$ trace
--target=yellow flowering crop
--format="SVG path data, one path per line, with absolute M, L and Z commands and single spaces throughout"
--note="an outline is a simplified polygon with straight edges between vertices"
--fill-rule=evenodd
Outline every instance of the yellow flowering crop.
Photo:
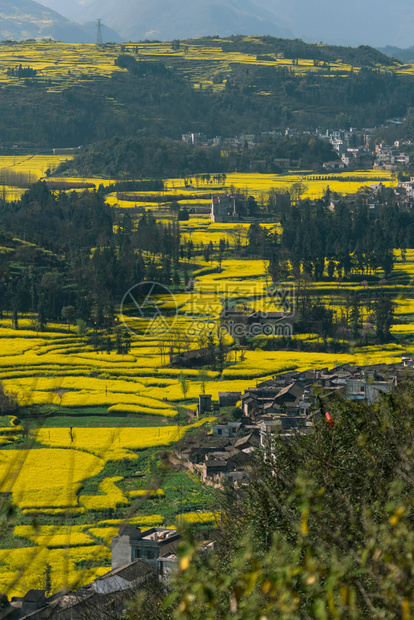
M 39 429 L 33 433 L 37 441 L 45 445 L 59 447 L 66 447 L 89 452 L 98 456 L 105 461 L 118 460 L 125 458 L 133 459 L 137 456 L 131 451 L 155 446 L 168 445 L 179 440 L 187 430 L 201 425 L 205 422 L 216 418 L 203 418 L 194 424 L 187 426 L 146 427 L 122 428 L 76 428 L 72 429 L 62 428 Z
M 93 455 L 71 449 L 34 449 L 30 450 L 14 450 L 0 451 L 0 493 L 13 493 L 13 502 L 21 508 L 28 509 L 74 507 L 78 506 L 77 494 L 82 484 L 83 480 L 96 475 L 103 469 L 104 461 Z
M 74 525 L 64 526 L 42 526 L 35 528 L 30 525 L 24 525 L 14 527 L 14 535 L 26 538 L 34 542 L 40 546 L 45 546 L 49 548 L 71 546 L 82 546 L 95 544 L 95 542 L 88 534 L 83 531 L 86 526 L 78 526 Z
M 89 510 L 101 510 L 110 508 L 115 509 L 120 506 L 125 506 L 130 504 L 129 500 L 117 486 L 115 483 L 123 480 L 123 477 L 113 477 L 111 478 L 106 478 L 99 484 L 99 489 L 102 494 L 93 496 L 81 495 L 79 498 L 79 503 Z
M 166 496 L 164 490 L 160 489 L 156 489 L 151 490 L 136 490 L 130 491 L 128 492 L 128 496 L 132 499 L 138 497 L 162 497 Z
M 71 507 L 51 508 L 30 508 L 22 510 L 23 514 L 30 516 L 35 516 L 40 513 L 43 515 L 64 516 L 68 516 L 70 517 L 74 515 L 81 514 L 85 513 L 85 507 L 75 507 Z
M 111 406 L 107 409 L 109 413 L 114 412 L 131 413 L 151 415 L 159 415 L 169 417 L 173 417 L 178 414 L 176 409 L 170 408 L 163 408 L 158 410 L 153 408 L 145 407 L 139 405 L 119 403 Z
M 97 577 L 104 574 L 110 570 L 110 566 L 87 569 L 78 568 L 79 563 L 98 562 L 107 563 L 110 558 L 110 552 L 107 547 L 98 545 L 90 546 L 49 549 L 45 547 L 34 547 L 15 549 L 0 549 L 0 562 L 2 569 L 0 575 L 0 591 L 8 596 L 24 596 L 31 589 L 40 589 L 44 587 L 45 571 L 47 565 L 51 566 L 51 574 L 52 590 L 57 591 L 66 587 L 72 589 L 88 583 Z
M 163 524 L 164 520 L 163 516 L 155 514 L 148 516 L 138 516 L 129 518 L 126 520 L 122 519 L 118 519 L 104 520 L 98 522 L 98 526 L 115 526 L 119 528 L 127 522 L 129 524 L 139 526 L 155 527 Z
M 184 513 L 177 517 L 177 521 L 183 520 L 189 523 L 203 523 L 216 522 L 220 519 L 220 514 L 215 512 L 190 512 L 188 513 Z
M 88 533 L 93 537 L 102 540 L 104 545 L 111 545 L 111 539 L 118 534 L 119 527 L 88 527 Z

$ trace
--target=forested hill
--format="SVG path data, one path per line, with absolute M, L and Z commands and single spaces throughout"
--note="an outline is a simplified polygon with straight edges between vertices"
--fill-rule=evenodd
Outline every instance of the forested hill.
M 14 144 L 30 148 L 71 147 L 119 137 L 164 137 L 177 139 L 187 131 L 206 133 L 210 137 L 283 130 L 288 126 L 303 129 L 352 126 L 359 127 L 380 125 L 389 118 L 405 115 L 408 109 L 414 106 L 414 70 L 366 46 L 351 48 L 306 44 L 299 40 L 239 36 L 226 39 L 208 38 L 185 41 L 109 44 L 101 46 L 68 45 L 49 41 L 16 43 L 0 42 L 0 77 L 2 81 L 0 92 L 0 145 L 6 148 Z
M 300 58 L 331 62 L 335 62 L 339 59 L 354 66 L 365 67 L 391 66 L 395 64 L 396 59 L 382 50 L 376 49 L 367 45 L 361 45 L 357 47 L 350 47 L 330 45 L 323 45 L 305 42 L 300 39 L 286 39 L 267 36 L 255 37 L 233 36 L 219 42 L 223 51 L 239 51 L 243 53 L 262 54 L 283 54 L 285 58 Z M 199 40 L 206 44 L 217 46 L 217 40 L 207 38 Z

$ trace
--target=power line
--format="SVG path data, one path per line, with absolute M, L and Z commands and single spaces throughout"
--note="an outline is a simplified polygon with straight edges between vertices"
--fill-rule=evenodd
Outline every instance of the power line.
M 103 44 L 102 31 L 102 21 L 101 19 L 97 19 L 97 39 L 96 43 L 97 45 L 101 45 Z

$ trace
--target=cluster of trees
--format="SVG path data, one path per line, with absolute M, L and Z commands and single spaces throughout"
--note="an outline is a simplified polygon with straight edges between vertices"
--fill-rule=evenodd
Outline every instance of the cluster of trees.
M 34 77 L 37 73 L 37 71 L 29 66 L 25 67 L 24 67 L 20 64 L 19 66 L 15 67 L 9 67 L 5 73 L 9 76 L 15 76 L 19 78 L 24 77 Z
M 281 239 L 281 246 L 288 254 L 294 270 L 298 272 L 301 268 L 316 280 L 322 279 L 326 268 L 330 280 L 336 273 L 339 278 L 352 272 L 369 273 L 381 267 L 387 277 L 393 269 L 394 260 L 393 249 L 399 248 L 414 247 L 414 215 L 401 206 L 385 204 L 377 206 L 372 217 L 368 203 L 362 199 L 350 205 L 339 203 L 335 206 L 335 210 L 331 212 L 322 201 L 316 205 L 311 205 L 307 202 L 292 207 L 282 222 L 283 232 Z
M 227 163 L 218 148 L 206 149 L 199 149 L 181 142 L 154 138 L 121 138 L 117 137 L 112 139 L 92 145 L 79 154 L 73 162 L 68 161 L 61 164 L 56 173 L 63 173 L 74 169 L 81 175 L 89 175 L 106 176 L 111 178 L 152 177 L 168 178 L 169 177 L 194 175 L 201 172 L 225 172 Z
M 63 192 L 57 196 L 50 190 L 45 182 L 39 182 L 32 185 L 19 202 L 3 202 L 0 206 L 0 217 L 3 226 L 21 238 L 55 252 L 73 250 L 89 247 L 96 247 L 99 241 L 102 245 L 111 238 L 114 215 L 110 207 L 106 204 L 102 193 L 86 191 L 80 193 L 74 192 L 67 194 Z
M 278 108 L 279 122 L 294 123 L 296 127 L 326 126 L 327 117 L 334 126 L 379 126 L 389 117 L 403 116 L 414 103 L 414 85 L 410 77 L 406 80 L 394 72 L 385 72 L 378 69 L 362 68 L 359 72 L 343 73 L 333 72 L 329 80 L 324 74 L 308 72 L 299 76 L 287 67 L 257 66 L 240 66 L 235 66 L 226 84 L 226 91 L 252 98 L 255 93 L 264 91 L 270 93 L 278 99 L 280 107 Z
M 372 287 L 368 292 L 348 294 L 336 298 L 337 310 L 334 310 L 321 300 L 321 295 L 314 291 L 303 282 L 300 282 L 295 291 L 295 330 L 300 333 L 317 333 L 323 340 L 331 336 L 339 346 L 340 341 L 353 340 L 365 345 L 372 341 L 383 342 L 389 341 L 392 337 L 390 329 L 394 323 L 395 304 L 390 296 L 380 289 Z
M 93 175 L 113 178 L 142 177 L 160 177 L 183 176 L 187 178 L 193 177 L 197 187 L 201 181 L 206 184 L 215 181 L 219 183 L 226 178 L 225 172 L 250 172 L 255 160 L 262 161 L 261 166 L 271 173 L 280 171 L 278 163 L 273 160 L 280 158 L 287 158 L 301 165 L 314 166 L 321 166 L 324 161 L 336 158 L 331 144 L 312 136 L 303 135 L 290 138 L 283 136 L 265 139 L 261 143 L 249 148 L 247 144 L 238 148 L 228 149 L 224 155 L 220 147 L 201 149 L 182 142 L 152 138 L 115 138 L 92 145 L 81 152 L 74 160 L 62 163 L 56 173 L 70 173 L 74 171 L 83 176 Z M 125 191 L 120 189 L 120 184 L 116 184 L 119 191 Z M 142 187 L 143 192 L 150 187 Z M 151 186 L 155 182 L 147 181 Z
M 239 35 L 228 37 L 223 41 L 207 37 L 202 39 L 203 45 L 220 46 L 224 51 L 254 54 L 272 54 L 287 58 L 315 59 L 320 62 L 335 63 L 340 59 L 345 63 L 362 67 L 392 66 L 396 61 L 373 47 L 362 45 L 356 48 L 330 45 L 319 45 L 305 42 L 300 39 L 291 40 L 269 36 L 264 36 L 253 39 Z
M 103 191 L 105 195 L 115 192 L 127 192 L 129 191 L 134 192 L 138 191 L 142 192 L 157 191 L 164 191 L 164 182 L 160 179 L 148 179 L 146 180 L 122 181 L 115 182 L 103 187 Z
M 289 275 L 288 260 L 296 277 L 305 271 L 313 280 L 321 280 L 327 275 L 329 279 L 347 277 L 351 274 L 371 274 L 378 268 L 382 269 L 386 277 L 391 273 L 394 263 L 394 249 L 401 249 L 403 253 L 408 248 L 414 247 L 414 215 L 402 201 L 398 201 L 392 191 L 385 188 L 375 196 L 362 192 L 352 202 L 336 200 L 334 209 L 329 208 L 331 201 L 331 193 L 328 187 L 325 198 L 314 202 L 295 200 L 296 204 L 291 206 L 290 198 L 294 195 L 298 198 L 303 189 L 294 187 L 290 194 L 269 193 L 267 205 L 259 206 L 253 196 L 238 197 L 243 214 L 255 217 L 264 209 L 281 215 L 282 234 L 271 233 L 257 221 L 252 222 L 248 231 L 246 246 L 240 248 L 240 255 L 260 256 L 270 261 L 269 271 L 274 281 L 278 281 Z
M 134 75 L 140 76 L 149 75 L 159 75 L 163 76 L 170 72 L 164 64 L 160 62 L 150 61 L 142 61 L 144 60 L 137 61 L 134 56 L 127 54 L 120 54 L 115 61 L 115 65 L 126 69 Z
M 176 222 L 166 225 L 157 222 L 151 214 L 144 214 L 136 228 L 128 213 L 118 219 L 115 229 L 115 213 L 105 202 L 102 192 L 86 192 L 54 195 L 44 182 L 38 182 L 29 189 L 18 202 L 0 204 L 0 216 L 3 228 L 0 234 L 0 242 L 8 251 L 0 254 L 0 312 L 6 310 L 12 312 L 14 327 L 18 328 L 18 314 L 30 312 L 37 313 L 37 329 L 42 330 L 48 321 L 65 319 L 69 325 L 79 320 L 98 329 L 109 329 L 115 324 L 115 307 L 129 288 L 145 279 L 178 285 L 182 282 L 179 273 L 180 230 Z

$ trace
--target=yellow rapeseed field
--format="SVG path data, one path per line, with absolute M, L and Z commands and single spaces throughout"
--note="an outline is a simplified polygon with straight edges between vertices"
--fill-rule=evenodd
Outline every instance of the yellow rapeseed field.
M 131 498 L 153 497 L 161 497 L 165 496 L 165 492 L 161 489 L 154 489 L 152 490 L 137 490 L 129 491 L 127 495 Z
M 21 508 L 29 509 L 54 508 L 68 508 L 78 506 L 78 493 L 84 480 L 97 474 L 104 468 L 104 461 L 96 456 L 72 448 L 69 441 L 68 449 L 58 449 L 0 450 L 0 493 L 12 493 L 14 503 Z M 68 434 L 70 429 L 65 429 Z
M 192 425 L 180 426 L 121 428 L 75 428 L 71 430 L 66 428 L 44 428 L 34 432 L 34 436 L 39 443 L 52 447 L 63 447 L 72 448 L 78 455 L 78 451 L 85 451 L 95 455 L 104 461 L 119 460 L 124 458 L 133 459 L 137 456 L 131 451 L 150 447 L 168 445 L 179 440 L 187 430 L 199 426 L 207 421 L 214 420 L 214 418 L 203 418 Z
M 90 545 L 95 545 L 95 540 L 89 534 L 84 532 L 86 526 L 82 525 L 53 526 L 42 526 L 34 527 L 31 525 L 23 525 L 14 527 L 14 536 L 26 538 L 42 547 L 55 548 L 71 546 L 70 547 Z
M 85 495 L 81 495 L 79 499 L 80 504 L 83 505 L 86 509 L 91 510 L 115 509 L 120 506 L 129 505 L 129 500 L 116 485 L 115 483 L 123 480 L 123 477 L 113 477 L 111 478 L 106 478 L 99 484 L 99 490 L 102 494 L 91 496 Z
M 288 191 L 291 186 L 296 183 L 303 183 L 306 189 L 302 197 L 314 199 L 322 197 L 329 186 L 330 191 L 341 194 L 356 193 L 361 186 L 368 186 L 377 182 L 372 179 L 380 179 L 385 186 L 394 186 L 391 172 L 385 171 L 372 171 L 362 170 L 336 174 L 328 174 L 316 175 L 312 172 L 304 171 L 292 172 L 284 174 L 238 173 L 228 173 L 226 179 L 226 189 L 233 187 L 239 190 L 246 190 L 248 194 L 252 195 L 259 201 L 267 195 L 269 191 L 273 189 L 279 192 Z M 197 189 L 185 187 L 183 179 L 169 179 L 166 183 L 165 191 L 176 194 L 215 192 L 214 186 L 210 186 L 202 183 Z M 356 181 L 352 178 L 364 179 Z
M 16 596 L 23 596 L 31 589 L 44 589 L 44 578 L 46 565 L 51 567 L 51 585 L 54 592 L 67 587 L 72 589 L 88 583 L 109 571 L 110 567 L 106 565 L 110 557 L 110 550 L 105 546 L 96 545 L 92 546 L 85 546 L 61 548 L 34 547 L 15 549 L 11 552 L 7 549 L 0 549 L 0 563 L 2 567 L 0 574 L 0 591 L 9 597 Z M 89 563 L 102 563 L 96 568 L 79 568 L 80 565 Z
M 287 369 L 304 369 L 314 366 L 334 366 L 342 362 L 366 363 L 399 361 L 407 346 L 394 344 L 356 349 L 346 355 L 254 350 L 231 352 L 228 367 L 221 373 L 209 370 L 205 380 L 200 381 L 198 369 L 169 368 L 168 345 L 183 333 L 190 334 L 190 347 L 195 348 L 208 320 L 215 326 L 224 302 L 238 299 L 254 310 L 266 309 L 261 297 L 270 283 L 265 261 L 223 259 L 221 268 L 212 273 L 205 272 L 218 266 L 216 258 L 209 264 L 197 256 L 194 260 L 201 268 L 194 272 L 194 291 L 176 294 L 179 315 L 175 328 L 167 335 L 151 340 L 133 338 L 130 353 L 124 356 L 96 352 L 66 326 L 53 323 L 41 334 L 32 330 L 32 316 L 19 319 L 20 329 L 15 331 L 7 314 L 0 319 L 0 378 L 6 391 L 15 396 L 20 404 L 50 405 L 68 415 L 75 408 L 102 407 L 111 415 L 144 416 L 156 415 L 172 419 L 179 403 L 193 410 L 202 388 L 216 400 L 220 391 L 242 392 L 259 381 Z M 122 492 L 122 477 L 104 477 L 96 493 L 82 493 L 82 483 L 101 473 L 108 462 L 136 458 L 135 451 L 157 446 L 169 446 L 195 425 L 92 428 L 41 428 L 33 432 L 36 449 L 17 450 L 24 428 L 11 425 L 0 429 L 0 492 L 11 492 L 13 500 L 28 518 L 39 513 L 53 523 L 70 513 L 90 521 L 94 511 L 111 510 L 137 502 L 149 493 L 152 506 L 162 501 L 164 491 L 139 489 Z M 43 525 L 35 531 L 27 525 L 15 527 L 15 536 L 27 539 L 37 547 L 14 550 L 0 550 L 0 590 L 10 594 L 24 594 L 29 587 L 39 588 L 46 564 L 51 562 L 53 590 L 68 584 L 84 583 L 108 570 L 109 551 L 101 543 L 107 545 L 124 521 L 114 518 L 68 529 L 64 526 Z M 315 176 L 305 172 L 282 175 L 237 174 L 227 176 L 226 191 L 233 185 L 263 200 L 271 189 L 286 190 L 295 182 L 302 181 L 307 187 L 305 195 L 312 197 L 321 196 L 327 188 L 342 193 L 351 192 L 381 176 L 385 185 L 393 184 L 390 174 L 369 171 L 354 173 L 364 181 L 355 183 L 344 173 L 339 181 L 332 175 Z M 198 251 L 211 241 L 216 246 L 223 237 L 233 246 L 237 242 L 246 245 L 249 224 L 213 224 L 207 216 L 196 215 L 182 225 L 183 241 L 192 240 Z M 399 336 L 414 334 L 414 300 L 405 296 L 406 288 L 398 283 L 397 315 L 406 323 L 393 326 L 393 333 Z M 0 159 L 0 168 L 9 166 L 41 177 L 47 167 L 52 168 L 59 160 L 52 159 Z M 332 286 L 351 292 L 362 290 L 361 284 L 324 282 L 314 286 L 324 297 L 324 301 L 340 311 L 337 300 L 332 300 Z M 134 515 L 129 521 L 141 528 L 164 524 L 162 514 Z M 145 44 L 142 55 L 172 57 L 175 52 L 165 44 Z M 215 513 L 191 512 L 182 517 L 189 523 L 214 523 L 218 517 Z M 406 251 L 406 263 L 398 260 L 394 271 L 414 277 L 414 251 Z M 184 189 L 182 179 L 167 180 L 168 193 L 206 192 L 206 185 L 201 183 L 198 189 Z M 211 59 L 212 55 L 220 56 L 220 50 L 190 46 L 189 54 Z M 61 66 L 40 69 L 45 72 L 64 71 L 70 64 L 65 50 Z M 83 571 L 77 565 L 92 559 L 100 566 Z M 317 340 L 315 333 L 293 336 L 298 340 Z M 188 389 L 184 394 L 179 376 L 183 373 L 188 380 Z M 280 233 L 280 225 L 275 222 L 265 225 L 270 231 Z M 102 56 L 102 70 L 106 72 L 112 58 Z M 296 70 L 314 70 L 301 60 Z M 28 574 L 21 578 L 19 567 L 29 566 Z M 250 63 L 254 60 L 246 55 L 237 62 Z M 171 300 L 164 299 L 165 307 L 172 307 Z M 80 58 L 74 53 L 71 63 Z M 99 185 L 100 179 L 89 180 Z

